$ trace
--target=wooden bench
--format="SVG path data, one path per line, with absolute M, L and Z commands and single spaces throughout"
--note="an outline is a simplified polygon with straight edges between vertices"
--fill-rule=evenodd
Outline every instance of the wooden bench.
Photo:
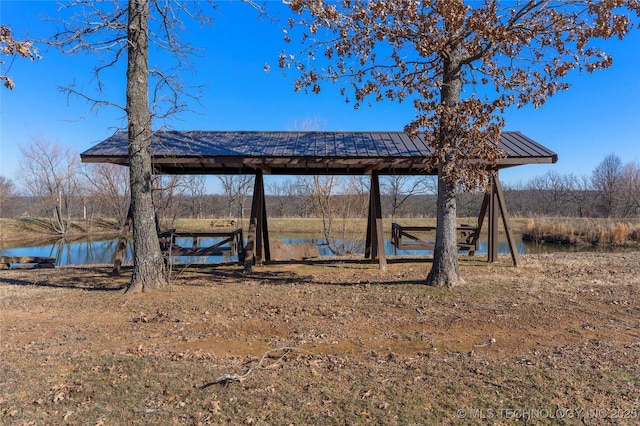
M 0 269 L 7 269 L 11 267 L 11 264 L 34 264 L 35 268 L 55 268 L 56 257 L 41 257 L 19 256 L 0 256 Z
M 391 242 L 398 250 L 433 250 L 435 247 L 435 241 L 431 240 L 425 240 L 423 236 L 417 236 L 417 234 L 435 233 L 436 226 L 403 226 L 396 223 L 392 223 Z M 470 256 L 473 256 L 478 247 L 479 227 L 463 224 L 456 227 L 458 238 L 457 246 L 459 251 L 468 251 Z
M 214 228 L 231 228 L 235 226 L 236 222 L 235 220 L 231 219 L 215 219 L 210 222 L 210 226 Z
M 199 257 L 216 256 L 238 256 L 239 263 L 244 263 L 244 242 L 242 228 L 231 231 L 203 232 L 179 231 L 172 229 L 158 233 L 159 242 L 163 254 L 169 258 L 177 256 Z M 220 238 L 220 240 L 209 246 L 202 245 L 202 238 Z M 177 239 L 191 238 L 191 246 L 185 246 L 178 244 Z

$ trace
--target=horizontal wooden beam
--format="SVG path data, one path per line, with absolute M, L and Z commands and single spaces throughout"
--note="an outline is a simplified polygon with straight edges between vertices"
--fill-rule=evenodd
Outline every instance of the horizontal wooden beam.
M 437 175 L 437 170 L 433 165 L 433 158 L 429 157 L 398 158 L 398 157 L 295 157 L 288 158 L 278 157 L 246 157 L 232 156 L 206 157 L 190 156 L 188 157 L 154 157 L 153 162 L 154 167 L 160 174 L 190 175 L 235 174 L 255 174 L 257 170 L 273 175 L 370 175 L 374 170 L 381 175 Z M 502 159 L 496 165 L 497 169 L 530 164 L 553 164 L 557 159 L 550 157 L 511 157 Z M 89 163 L 110 163 L 128 166 L 129 162 L 128 157 L 99 157 L 83 156 L 81 161 Z
M 5 268 L 10 266 L 10 264 L 36 264 L 37 267 L 41 267 L 52 268 L 55 266 L 56 258 L 54 257 L 43 257 L 21 256 L 0 256 L 0 267 Z

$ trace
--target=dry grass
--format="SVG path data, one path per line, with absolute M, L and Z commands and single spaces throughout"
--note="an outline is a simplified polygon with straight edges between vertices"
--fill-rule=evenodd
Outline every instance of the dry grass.
M 0 241 L 8 241 L 33 237 L 37 238 L 46 235 L 57 236 L 50 233 L 50 228 L 47 224 L 47 220 L 42 218 L 8 219 L 0 218 Z M 322 218 L 269 218 L 269 232 L 281 234 L 291 234 L 322 235 Z M 173 227 L 185 231 L 200 231 L 212 229 L 212 219 L 181 218 L 172 223 L 167 222 L 161 224 L 163 229 Z M 114 220 L 106 219 L 95 222 L 90 229 L 93 233 L 115 233 L 116 226 Z M 405 225 L 412 225 L 435 226 L 435 218 L 399 218 L 395 220 Z M 347 219 L 346 228 L 351 229 L 362 229 L 363 234 L 366 229 L 366 219 Z M 81 220 L 75 220 L 73 227 L 73 232 L 79 234 L 87 231 L 86 223 Z M 249 224 L 248 218 L 236 222 L 234 227 L 240 227 L 247 231 Z M 475 224 L 476 218 L 461 218 L 459 223 L 470 223 Z M 343 224 L 343 219 L 334 219 L 334 227 L 341 228 Z M 385 229 L 390 229 L 392 220 L 387 218 L 383 221 Z
M 48 238 L 60 238 L 60 234 L 58 234 L 53 231 L 48 219 L 44 218 L 26 218 L 14 219 L 0 218 L 0 242 L 23 241 L 28 240 Z M 84 220 L 76 220 L 72 221 L 71 229 L 67 237 L 75 237 L 89 234 L 94 235 L 115 235 L 117 227 L 115 220 L 109 219 L 95 221 L 89 228 Z
M 269 233 L 275 233 L 279 235 L 304 235 L 321 236 L 323 229 L 322 218 L 268 218 Z M 406 226 L 436 226 L 436 218 L 397 218 L 393 220 L 390 218 L 383 218 L 383 226 L 385 230 L 390 230 L 392 222 L 394 221 Z M 177 229 L 197 231 L 196 230 L 210 229 L 210 219 L 178 219 L 174 225 Z M 335 229 L 342 229 L 344 224 L 346 229 L 357 229 L 362 230 L 363 236 L 367 227 L 366 219 L 362 218 L 354 218 L 346 219 L 346 225 L 344 220 L 339 218 L 334 218 L 333 225 Z M 477 218 L 470 218 L 459 218 L 458 222 L 461 224 L 476 224 Z M 248 230 L 249 220 L 243 220 L 238 223 L 236 227 L 242 227 L 245 232 Z M 515 218 L 514 230 L 522 229 L 519 225 L 522 221 Z
M 0 270 L 0 423 L 15 425 L 45 424 L 112 425 L 151 424 L 355 425 L 508 424 L 544 424 L 557 422 L 549 413 L 571 413 L 558 421 L 565 424 L 638 424 L 640 403 L 640 251 L 621 254 L 563 254 L 523 256 L 523 268 L 508 267 L 508 259 L 493 265 L 462 260 L 462 271 L 468 283 L 449 291 L 423 286 L 428 262 L 391 263 L 385 273 L 366 263 L 343 260 L 329 263 L 274 264 L 256 268 L 252 275 L 243 275 L 239 266 L 191 267 L 175 278 L 168 292 L 123 296 L 120 291 L 130 277 L 110 278 L 108 267 L 69 267 L 52 270 Z M 264 352 L 274 351 L 243 380 L 222 384 L 212 383 L 223 374 L 242 374 L 257 366 Z M 277 351 L 285 347 L 305 350 Z
M 577 245 L 612 246 L 621 246 L 640 242 L 640 226 L 634 223 L 609 220 L 588 219 L 586 218 L 574 220 L 565 219 L 528 219 L 523 236 L 524 241 L 543 242 Z
M 640 227 L 640 219 L 630 220 L 583 219 L 569 218 L 541 219 L 521 218 L 510 218 L 511 229 L 517 233 L 534 230 L 536 226 L 563 226 L 567 228 L 576 229 L 598 226 L 615 227 L 617 223 L 633 229 L 627 231 L 633 233 L 634 228 L 638 234 Z M 8 241 L 14 239 L 22 239 L 50 234 L 50 229 L 45 218 L 34 218 L 12 219 L 0 218 L 0 241 Z M 280 234 L 320 234 L 322 230 L 322 218 L 269 218 L 269 231 Z M 199 231 L 211 229 L 212 218 L 204 219 L 180 218 L 174 224 L 162 223 L 163 228 L 175 227 L 180 230 L 191 231 Z M 94 222 L 89 230 L 95 233 L 114 233 L 117 227 L 114 219 L 102 219 Z M 407 226 L 435 226 L 436 222 L 435 218 L 396 218 L 395 221 Z M 347 228 L 366 229 L 366 219 L 347 219 Z M 87 232 L 87 224 L 81 220 L 74 220 L 73 225 L 73 232 L 79 234 Z M 477 217 L 467 217 L 458 219 L 459 224 L 476 224 Z M 235 226 L 247 230 L 249 223 L 248 218 L 237 222 Z M 393 220 L 386 217 L 383 221 L 384 229 L 390 229 Z M 336 219 L 335 227 L 342 227 L 342 219 Z M 622 227 L 618 232 L 625 231 Z

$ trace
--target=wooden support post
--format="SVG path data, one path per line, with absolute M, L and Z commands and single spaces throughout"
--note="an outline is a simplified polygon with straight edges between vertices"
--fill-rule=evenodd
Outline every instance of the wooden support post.
M 255 239 L 254 250 L 254 265 L 262 265 L 263 261 L 263 233 L 262 222 L 261 207 L 261 203 L 259 200 L 258 209 L 258 215 L 256 219 Z
M 260 183 L 261 179 L 258 179 L 258 175 L 261 177 L 262 172 L 260 171 L 256 174 L 256 178 L 254 183 L 254 187 L 251 211 L 249 224 L 247 245 L 245 249 L 246 254 L 244 264 L 244 269 L 245 273 L 251 272 L 252 267 L 256 260 L 256 248 L 258 236 L 258 217 L 261 216 L 260 203 Z
M 478 233 L 480 233 L 481 232 L 489 205 L 490 199 L 490 194 L 486 193 L 485 192 L 484 196 L 479 215 L 478 220 L 477 226 L 478 228 Z
M 261 201 L 262 209 L 262 223 L 263 237 L 264 253 L 264 257 L 266 261 L 270 261 L 271 259 L 269 237 L 268 226 L 266 204 L 266 200 L 262 172 L 260 172 L 260 179 L 261 193 L 262 203 Z
M 373 196 L 373 190 L 372 185 L 373 179 L 371 180 L 370 191 L 369 204 L 367 222 L 366 238 L 365 245 L 365 249 L 364 258 L 366 259 L 371 258 L 372 249 L 371 251 L 372 241 L 373 217 L 372 211 L 374 203 Z
M 379 182 L 379 176 L 377 171 L 373 171 L 371 177 L 371 200 L 372 202 L 370 206 L 372 216 L 371 225 L 371 256 L 372 262 L 379 264 L 379 270 L 386 271 L 387 262 L 384 244 L 383 225 L 381 206 L 381 202 Z
M 489 215 L 488 232 L 488 262 L 493 262 L 497 261 L 498 255 L 498 211 L 497 192 L 495 182 L 495 178 L 491 178 L 491 190 L 488 211 Z
M 116 276 L 120 275 L 120 272 L 126 248 L 128 238 L 131 228 L 133 220 L 133 212 L 132 205 L 130 205 L 128 211 L 116 249 L 112 274 Z
M 514 236 L 511 230 L 509 222 L 508 217 L 504 195 L 500 182 L 497 175 L 494 180 L 494 184 L 496 189 L 497 202 L 498 202 L 501 214 L 502 221 L 505 231 L 512 259 L 514 266 L 519 267 L 520 265 L 520 259 L 518 254 Z
M 262 170 L 258 170 L 256 174 L 254 186 L 257 191 L 258 197 L 258 209 L 256 217 L 257 219 L 256 235 L 255 254 L 255 264 L 262 265 L 264 261 L 264 204 L 265 200 L 264 195 L 264 188 L 262 174 Z
M 472 243 L 477 245 L 477 242 L 479 239 L 489 205 L 490 199 L 490 194 L 485 193 L 483 199 L 483 200 L 479 214 L 477 224 L 477 229 L 474 236 Z M 469 255 L 472 256 L 472 254 Z
M 378 259 L 378 249 L 377 230 L 376 213 L 375 185 L 374 183 L 375 179 L 373 175 L 371 177 L 371 185 L 370 208 L 371 212 L 370 223 L 369 231 L 370 231 L 369 237 L 370 241 L 370 258 L 372 263 L 377 263 Z

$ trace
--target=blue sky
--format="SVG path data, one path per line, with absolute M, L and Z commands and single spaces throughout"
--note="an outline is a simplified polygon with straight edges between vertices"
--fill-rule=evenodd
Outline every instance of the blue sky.
M 193 130 L 296 130 L 306 121 L 313 121 L 318 130 L 351 131 L 401 130 L 414 116 L 410 103 L 400 105 L 386 102 L 355 110 L 342 99 L 337 88 L 326 85 L 320 95 L 307 95 L 293 91 L 293 74 L 284 77 L 277 65 L 278 55 L 284 46 L 280 26 L 267 20 L 261 20 L 252 8 L 238 1 L 218 1 L 213 28 L 189 28 L 189 36 L 202 50 L 201 57 L 195 59 L 195 70 L 184 77 L 189 82 L 206 85 L 199 99 L 202 105 L 194 105 L 195 113 L 187 113 L 166 123 L 174 129 Z M 640 161 L 640 30 L 620 42 L 614 39 L 602 45 L 615 60 L 612 68 L 591 74 L 570 74 L 572 88 L 553 97 L 541 108 L 512 109 L 505 113 L 506 130 L 517 130 L 559 153 L 559 162 L 555 165 L 529 165 L 503 171 L 501 176 L 504 183 L 524 182 L 549 170 L 587 176 L 610 152 L 619 155 L 624 162 Z M 97 112 L 88 112 L 90 106 L 80 99 L 66 97 L 57 88 L 74 82 L 89 88 L 93 59 L 84 55 L 69 57 L 51 49 L 42 53 L 43 59 L 33 62 L 16 58 L 9 71 L 17 86 L 13 91 L 0 89 L 0 175 L 17 180 L 20 145 L 29 144 L 32 137 L 38 136 L 82 152 L 112 134 L 115 128 L 124 126 L 121 110 L 104 108 Z M 35 39 L 52 33 L 52 27 L 41 18 L 57 14 L 54 1 L 4 1 L 0 2 L 0 22 L 11 27 L 16 38 L 23 39 L 27 31 Z M 111 73 L 105 81 L 108 92 L 124 100 L 124 74 Z M 287 13 L 278 0 L 268 4 L 276 18 Z M 264 72 L 265 63 L 272 65 L 269 73 Z

